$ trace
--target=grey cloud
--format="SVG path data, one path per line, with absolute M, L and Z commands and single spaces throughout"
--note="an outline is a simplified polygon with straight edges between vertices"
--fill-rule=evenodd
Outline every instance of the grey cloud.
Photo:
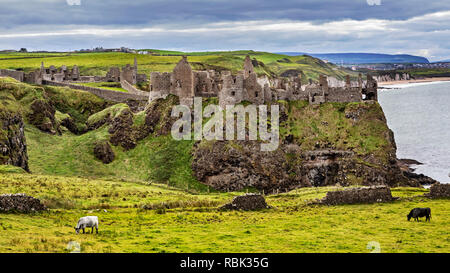
M 284 1 L 226 1 L 222 0 L 208 1 L 193 0 L 187 1 L 140 1 L 107 1 L 82 0 L 81 6 L 68 6 L 64 0 L 29 0 L 26 6 L 18 5 L 16 1 L 0 0 L 0 48 L 15 48 L 26 47 L 30 49 L 55 50 L 69 50 L 101 46 L 105 47 L 160 48 L 191 51 L 202 50 L 224 50 L 249 49 L 271 51 L 332 52 L 363 52 L 404 53 L 424 55 L 434 60 L 450 58 L 450 15 L 444 11 L 450 11 L 450 1 L 428 1 L 425 6 L 424 1 L 410 0 L 382 0 L 381 6 L 369 6 L 365 0 L 335 1 L 330 0 Z M 21 36 L 40 32 L 40 36 Z
M 226 21 L 241 20 L 268 20 L 281 19 L 319 21 L 336 20 L 348 18 L 361 20 L 369 18 L 390 19 L 406 19 L 412 17 L 442 10 L 450 9 L 450 2 L 433 0 L 425 2 L 421 0 L 382 0 L 382 5 L 376 6 L 367 5 L 367 0 L 349 0 L 345 1 L 327 0 L 285 0 L 273 1 L 251 0 L 190 0 L 186 1 L 172 0 L 160 0 L 152 1 L 134 0 L 130 1 L 116 0 L 83 0 L 81 5 L 69 6 L 65 0 L 52 0 L 44 1 L 36 0 L 22 1 L 0 0 L 1 5 L 0 14 L 0 26 L 12 26 L 20 24 L 78 24 L 101 25 L 129 25 L 174 22 L 178 23 Z

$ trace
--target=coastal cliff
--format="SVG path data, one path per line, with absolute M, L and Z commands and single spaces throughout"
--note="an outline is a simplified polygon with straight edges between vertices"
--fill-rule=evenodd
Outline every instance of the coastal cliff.
M 170 130 L 176 119 L 170 116 L 172 107 L 179 104 L 178 97 L 170 95 L 165 99 L 156 99 L 142 111 L 124 103 L 116 104 L 98 98 L 90 94 L 65 88 L 48 87 L 44 88 L 2 79 L 1 95 L 10 99 L 3 101 L 2 119 L 2 146 L 7 147 L 0 163 L 15 165 L 36 173 L 109 178 L 120 177 L 124 180 L 166 183 L 182 188 L 205 190 L 209 187 L 222 191 L 239 190 L 251 188 L 266 192 L 285 191 L 300 187 L 318 187 L 334 185 L 348 186 L 355 185 L 419 186 L 423 183 L 433 183 L 431 178 L 414 175 L 396 159 L 396 147 L 392 131 L 388 128 L 382 108 L 374 101 L 342 103 L 332 102 L 314 105 L 304 101 L 274 101 L 280 107 L 280 141 L 278 149 L 272 152 L 261 152 L 259 141 L 175 141 L 170 134 Z M 217 103 L 217 98 L 203 98 L 204 106 Z
M 193 159 L 192 168 L 198 180 L 218 190 L 228 191 L 252 188 L 267 192 L 291 190 L 300 187 L 340 186 L 363 185 L 411 186 L 420 187 L 422 180 L 407 174 L 409 170 L 401 169 L 396 156 L 396 146 L 392 131 L 388 128 L 384 114 L 378 103 L 373 101 L 358 103 L 328 103 L 318 106 L 300 102 L 282 103 L 280 146 L 275 152 L 262 152 L 258 143 L 246 141 L 204 141 L 196 144 L 193 150 Z

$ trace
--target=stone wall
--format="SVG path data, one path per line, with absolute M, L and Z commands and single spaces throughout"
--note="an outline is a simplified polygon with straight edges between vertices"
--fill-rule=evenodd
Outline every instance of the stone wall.
M 328 89 L 328 93 L 326 97 L 326 101 L 333 102 L 358 102 L 362 101 L 362 98 L 361 89 L 357 87 L 347 87 L 349 88 L 341 87 L 336 87 L 334 88 L 330 88 Z
M 248 211 L 266 209 L 270 208 L 267 204 L 263 196 L 259 194 L 247 194 L 245 195 L 233 197 L 235 198 L 230 203 L 223 205 L 225 206 L 220 207 L 220 209 L 227 210 L 243 210 Z
M 132 84 L 133 85 L 137 83 L 137 75 L 136 68 L 131 66 L 128 63 L 126 66 L 122 68 L 122 71 L 120 75 L 120 79 L 121 81 L 124 80 Z
M 390 188 L 386 186 L 376 186 L 372 187 L 356 188 L 327 192 L 327 196 L 318 202 L 321 204 L 329 205 L 352 204 L 362 204 L 369 203 L 388 202 L 396 200 L 391 194 Z
M 6 69 L 0 69 L 0 77 L 10 77 L 22 82 L 24 81 L 24 73 L 23 71 L 19 71 Z
M 244 77 L 243 72 L 239 73 L 235 76 L 232 75 L 231 72 L 226 72 L 222 74 L 222 80 L 223 82 L 222 89 L 219 93 L 219 103 L 221 107 L 225 109 L 226 105 L 232 105 L 240 103 L 244 98 L 243 89 L 244 81 Z
M 194 77 L 192 69 L 188 62 L 186 57 L 183 57 L 181 61 L 177 64 L 173 71 L 172 83 L 173 93 L 181 98 L 190 98 L 194 97 Z
M 86 91 L 105 99 L 117 102 L 124 102 L 130 99 L 133 100 L 148 100 L 148 95 L 143 96 L 143 95 L 132 94 L 123 92 L 116 91 L 105 89 L 91 87 L 79 85 L 67 83 L 63 83 L 50 81 L 44 81 L 44 84 L 55 86 L 66 87 L 73 89 L 81 90 Z
M 129 92 L 129 93 L 141 96 L 148 97 L 149 95 L 149 93 L 138 89 L 136 88 L 128 82 L 124 80 L 121 80 L 120 83 L 121 83 L 121 87 Z
M 450 184 L 446 184 L 436 183 L 431 186 L 429 196 L 433 198 L 439 198 L 446 197 L 450 197 Z
M 245 60 L 244 61 L 244 68 L 243 66 L 244 72 L 244 78 L 248 78 L 250 75 L 250 74 L 254 73 L 254 67 L 251 60 L 249 56 L 246 56 Z
M 109 71 L 107 72 L 106 77 L 106 81 L 111 82 L 119 82 L 120 80 L 120 69 L 117 67 L 111 67 Z
M 194 90 L 195 96 L 208 97 L 217 96 L 218 92 L 217 88 L 216 90 L 213 89 L 214 84 L 214 80 L 210 77 L 210 75 L 208 71 L 197 71 L 199 72 L 194 72 Z
M 257 78 L 257 74 L 253 72 L 249 74 L 247 78 L 245 78 L 244 83 L 244 100 L 246 100 L 254 104 L 259 105 L 264 103 L 264 90 L 262 86 L 258 83 Z
M 13 212 L 28 213 L 46 210 L 46 207 L 42 204 L 41 204 L 40 200 L 23 194 L 5 194 L 0 196 L 0 212 Z
M 359 102 L 365 100 L 377 100 L 377 83 L 372 77 L 368 76 L 367 81 L 363 82 L 360 74 L 358 81 L 351 82 L 349 75 L 344 81 L 331 77 L 320 75 L 318 83 L 311 81 L 306 85 L 301 84 L 301 72 L 294 76 L 270 79 L 266 76 L 258 77 L 254 70 L 253 63 L 248 55 L 244 61 L 243 69 L 233 76 L 230 71 L 215 72 L 211 71 L 193 71 L 186 57 L 182 58 L 171 73 L 161 73 L 155 72 L 151 73 L 150 101 L 172 94 L 179 96 L 182 101 L 189 102 L 194 96 L 207 97 L 217 96 L 221 107 L 238 104 L 243 101 L 247 101 L 257 105 L 278 100 L 305 100 L 313 104 L 321 104 L 327 102 Z
M 37 71 L 31 72 L 27 74 L 24 75 L 24 82 L 31 84 L 38 84 L 38 85 L 42 84 L 42 76 L 39 70 Z

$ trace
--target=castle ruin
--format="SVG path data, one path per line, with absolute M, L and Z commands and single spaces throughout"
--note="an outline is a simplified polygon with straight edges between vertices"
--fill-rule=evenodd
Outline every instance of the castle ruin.
M 115 82 L 119 83 L 125 81 L 133 85 L 147 81 L 147 76 L 144 74 L 138 74 L 138 65 L 135 57 L 133 66 L 128 64 L 121 69 L 118 67 L 111 67 L 105 76 L 82 76 L 77 65 L 74 65 L 70 70 L 65 64 L 58 68 L 52 65 L 46 68 L 42 62 L 39 70 L 28 73 L 24 73 L 23 71 L 16 70 L 0 69 L 0 76 L 4 76 L 11 77 L 19 81 L 31 84 L 42 84 L 46 82 L 70 83 L 74 83 L 78 82 L 82 83 L 91 82 Z
M 366 100 L 377 100 L 377 81 L 370 75 L 363 81 L 361 73 L 356 81 L 351 81 L 350 76 L 346 76 L 344 81 L 322 75 L 319 76 L 319 81 L 315 82 L 309 79 L 307 84 L 302 84 L 302 78 L 301 73 L 296 76 L 271 78 L 267 76 L 257 77 L 252 60 L 247 55 L 243 64 L 243 69 L 234 75 L 229 71 L 223 71 L 219 72 L 214 70 L 202 71 L 194 71 L 188 61 L 184 55 L 172 72 L 152 72 L 150 76 L 150 88 L 149 93 L 137 89 L 133 86 L 147 81 L 147 75 L 138 73 L 138 65 L 135 57 L 133 65 L 128 64 L 121 69 L 117 67 L 111 67 L 105 76 L 81 76 L 79 69 L 75 64 L 71 69 L 64 65 L 59 68 L 52 66 L 46 68 L 43 62 L 39 70 L 28 73 L 14 70 L 0 69 L 0 75 L 14 78 L 20 81 L 32 84 L 48 84 L 81 88 L 75 83 L 102 82 L 117 82 L 132 95 L 148 98 L 149 102 L 159 98 L 164 98 L 170 94 L 179 96 L 181 104 L 192 106 L 194 97 L 217 97 L 222 108 L 228 105 L 234 105 L 245 101 L 258 105 L 279 100 L 302 100 L 307 101 L 311 104 L 319 104 L 327 102 L 360 102 Z M 102 92 L 112 92 L 117 93 L 117 91 L 103 89 Z M 83 90 L 89 91 L 86 86 Z
M 301 75 L 284 78 L 275 78 L 271 79 L 266 76 L 258 77 L 250 57 L 246 56 L 243 66 L 243 70 L 234 75 L 229 71 L 217 72 L 213 70 L 207 71 L 193 71 L 185 55 L 175 67 L 172 73 L 164 72 L 165 73 L 155 72 L 151 73 L 149 101 L 165 97 L 170 94 L 178 96 L 182 104 L 191 106 L 194 97 L 218 97 L 220 106 L 224 109 L 226 105 L 234 105 L 246 101 L 258 105 L 278 100 L 305 100 L 312 104 L 319 104 L 327 102 L 358 102 L 366 100 L 377 100 L 377 83 L 369 74 L 364 82 L 360 73 L 358 81 L 351 81 L 348 75 L 344 82 L 332 77 L 320 75 L 318 84 L 312 81 L 302 86 Z

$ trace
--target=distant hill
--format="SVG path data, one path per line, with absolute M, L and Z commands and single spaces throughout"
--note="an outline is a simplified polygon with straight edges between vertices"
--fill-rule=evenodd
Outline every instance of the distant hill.
M 397 55 L 384 54 L 368 53 L 333 53 L 313 54 L 297 52 L 281 52 L 278 54 L 283 54 L 291 56 L 296 56 L 306 54 L 319 59 L 326 60 L 333 63 L 338 64 L 344 63 L 345 64 L 360 64 L 383 63 L 429 63 L 428 59 L 424 57 L 409 55 L 405 54 Z

